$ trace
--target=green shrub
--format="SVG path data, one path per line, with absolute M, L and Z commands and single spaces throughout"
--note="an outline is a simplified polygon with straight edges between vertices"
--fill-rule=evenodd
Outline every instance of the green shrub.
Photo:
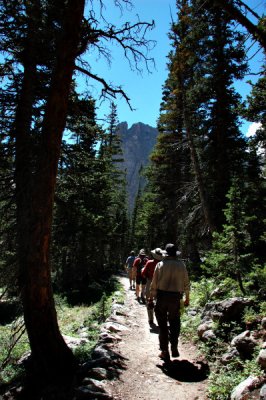
M 210 296 L 215 287 L 215 285 L 214 280 L 205 278 L 203 277 L 200 281 L 196 282 L 192 282 L 191 289 L 191 307 L 196 308 L 201 307 L 199 308 L 204 307 L 206 303 L 210 300 Z
M 261 301 L 260 308 L 260 313 L 261 317 L 265 317 L 266 315 L 266 301 L 262 302 Z
M 93 341 L 88 342 L 90 343 L 83 344 L 75 349 L 73 352 L 78 362 L 79 363 L 81 364 L 86 362 L 90 359 L 92 351 L 95 346 L 95 342 Z
M 259 377 L 263 375 L 263 373 L 256 361 L 256 358 L 258 354 L 259 349 L 256 349 L 254 356 L 252 360 L 242 361 L 238 358 L 235 363 L 232 363 L 226 366 L 220 365 L 213 371 L 211 373 L 209 377 L 208 396 L 211 400 L 229 400 L 231 393 L 236 386 L 250 376 L 255 376 Z

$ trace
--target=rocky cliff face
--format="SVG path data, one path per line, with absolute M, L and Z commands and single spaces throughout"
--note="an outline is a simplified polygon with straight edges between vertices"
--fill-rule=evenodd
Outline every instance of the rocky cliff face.
M 144 179 L 140 175 L 141 169 L 147 165 L 149 161 L 149 156 L 155 144 L 158 133 L 157 129 L 140 122 L 132 125 L 130 129 L 125 121 L 118 125 L 117 130 L 119 137 L 120 135 L 121 140 L 124 162 L 121 166 L 126 172 L 129 207 L 130 211 L 133 210 L 135 198 L 137 194 L 139 186 L 143 187 L 144 183 Z

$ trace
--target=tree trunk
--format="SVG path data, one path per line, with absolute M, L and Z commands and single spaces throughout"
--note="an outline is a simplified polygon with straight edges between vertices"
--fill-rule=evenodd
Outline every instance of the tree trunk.
M 67 106 L 75 60 L 78 50 L 81 24 L 84 10 L 84 0 L 69 0 L 66 6 L 65 20 L 60 42 L 57 48 L 56 62 L 53 73 L 43 123 L 42 136 L 37 159 L 36 172 L 32 174 L 30 156 L 24 159 L 24 168 L 22 164 L 22 154 L 27 154 L 27 143 L 30 130 L 33 83 L 29 78 L 34 76 L 34 62 L 31 66 L 31 54 L 26 55 L 29 65 L 25 70 L 23 89 L 18 107 L 16 119 L 17 142 L 16 153 L 17 158 L 16 169 L 18 213 L 18 233 L 19 247 L 20 281 L 26 328 L 29 338 L 35 371 L 44 378 L 51 380 L 72 375 L 74 368 L 74 357 L 71 351 L 67 346 L 59 330 L 52 291 L 49 253 L 51 237 L 52 217 L 57 170 L 63 131 L 65 126 L 67 110 Z M 34 33 L 32 38 L 34 42 Z
M 264 50 L 265 53 L 266 49 L 266 33 L 264 28 L 263 25 L 261 26 L 254 25 L 239 9 L 234 6 L 233 2 L 231 2 L 227 0 L 213 0 L 214 3 L 224 9 L 231 17 L 233 19 L 237 21 L 243 26 L 247 29 L 247 30 L 253 37 L 256 41 L 258 41 Z
M 183 103 L 184 107 L 183 108 L 184 124 L 188 140 L 191 157 L 193 167 L 199 192 L 202 207 L 206 222 L 208 226 L 211 233 L 212 233 L 216 230 L 211 213 L 210 209 L 207 195 L 205 189 L 201 170 L 199 161 L 194 142 L 192 133 L 190 127 L 189 117 L 186 110 L 187 105 L 185 100 Z

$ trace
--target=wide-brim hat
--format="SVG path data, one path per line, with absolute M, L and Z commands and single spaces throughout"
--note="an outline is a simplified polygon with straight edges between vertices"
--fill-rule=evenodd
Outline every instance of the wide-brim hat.
M 154 259 L 158 260 L 162 260 L 165 253 L 161 248 L 157 248 L 153 250 L 151 250 L 151 253 Z
M 181 254 L 181 250 L 180 252 L 175 245 L 171 243 L 170 243 L 165 246 L 165 248 L 166 256 L 175 257 L 175 256 L 179 256 Z
M 139 255 L 144 255 L 145 257 L 146 254 L 145 249 L 141 249 L 139 252 Z

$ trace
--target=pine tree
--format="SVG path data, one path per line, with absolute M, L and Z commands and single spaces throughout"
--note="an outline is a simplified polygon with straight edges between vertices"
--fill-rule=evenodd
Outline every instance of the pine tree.
M 53 260 L 57 289 L 68 294 L 72 291 L 76 297 L 85 301 L 89 295 L 88 284 L 100 274 L 100 268 L 103 263 L 102 257 L 96 255 L 101 253 L 101 237 L 104 232 L 101 206 L 106 208 L 106 202 L 101 191 L 105 189 L 105 184 L 102 185 L 101 164 L 96 157 L 96 145 L 101 133 L 100 127 L 96 124 L 95 103 L 93 99 L 80 99 L 74 94 L 70 103 L 67 127 L 74 143 L 64 143 L 60 164 L 57 184 L 56 205 L 54 223 L 54 235 Z
M 163 99 L 158 127 L 160 134 L 157 145 L 151 157 L 152 169 L 150 176 L 153 186 L 158 188 L 158 196 L 164 216 L 164 227 L 167 220 L 171 221 L 172 233 L 172 240 L 183 237 L 186 244 L 199 240 L 202 235 L 208 238 L 208 229 L 212 232 L 221 228 L 224 220 L 223 211 L 232 176 L 237 172 L 241 176 L 244 163 L 245 143 L 240 134 L 237 110 L 239 99 L 232 86 L 233 80 L 241 78 L 246 70 L 243 47 L 243 37 L 231 28 L 229 19 L 225 13 L 215 6 L 201 7 L 200 1 L 177 1 L 178 13 L 178 23 L 173 23 L 170 35 L 173 47 L 169 57 L 169 73 L 163 92 Z M 162 223 L 162 217 L 157 219 Z
M 240 289 L 243 294 L 249 293 L 253 293 L 257 296 L 263 293 L 266 284 L 265 265 L 265 257 L 263 258 L 258 246 L 259 241 L 263 244 L 265 229 L 265 219 L 259 219 L 257 210 L 253 208 L 252 199 L 254 202 L 254 191 L 251 182 L 244 181 L 237 177 L 232 180 L 232 185 L 227 196 L 228 201 L 226 206 L 225 213 L 226 222 L 223 226 L 222 232 L 214 234 L 212 250 L 208 254 L 206 261 L 207 269 L 218 282 L 229 277 L 234 278 L 238 283 Z M 258 227 L 257 236 L 254 231 Z M 264 230 L 261 228 L 264 224 Z
M 126 192 L 126 177 L 125 172 L 122 167 L 123 160 L 123 156 L 120 137 L 117 129 L 119 122 L 117 112 L 117 106 L 113 103 L 111 103 L 110 113 L 107 117 L 107 127 L 106 132 L 103 137 L 100 152 L 101 158 L 106 164 L 107 179 L 109 183 L 109 191 L 108 195 L 110 199 L 110 203 L 106 219 L 109 223 L 108 244 L 110 248 L 108 259 L 109 265 L 113 265 L 113 267 L 117 267 L 117 263 L 121 266 L 127 252 L 128 242 L 127 244 L 128 232 L 128 216 Z

